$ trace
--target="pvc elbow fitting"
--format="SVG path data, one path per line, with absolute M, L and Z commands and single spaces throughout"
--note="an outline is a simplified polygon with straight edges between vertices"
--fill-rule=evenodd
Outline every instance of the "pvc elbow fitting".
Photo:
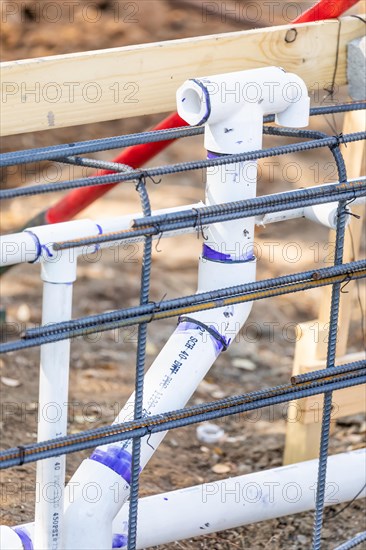
M 256 135 L 262 132 L 263 115 L 275 114 L 277 122 L 282 125 L 295 127 L 308 125 L 310 102 L 305 84 L 296 74 L 288 73 L 278 67 L 266 67 L 257 69 L 187 80 L 177 91 L 177 102 L 178 114 L 191 125 L 206 124 L 205 141 L 205 147 L 210 151 L 227 154 L 233 154 L 253 150 L 253 145 L 257 140 Z
M 97 225 L 89 219 L 84 220 L 76 220 L 72 222 L 66 222 L 28 228 L 23 232 L 33 237 L 37 250 L 37 256 L 35 261 L 41 262 L 42 266 L 41 276 L 43 281 L 54 283 L 70 283 L 76 281 L 76 268 L 77 258 L 80 253 L 85 251 L 85 249 L 77 249 L 55 250 L 54 247 L 55 242 L 82 238 L 95 235 L 101 232 Z M 87 250 L 95 250 L 95 244 Z

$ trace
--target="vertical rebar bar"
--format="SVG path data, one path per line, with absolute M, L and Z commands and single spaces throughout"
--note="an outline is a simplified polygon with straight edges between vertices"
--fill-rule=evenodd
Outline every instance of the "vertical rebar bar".
M 141 449 L 141 437 L 133 438 L 132 451 L 131 480 L 130 487 L 129 519 L 128 532 L 128 550 L 136 550 L 137 526 L 138 506 L 140 463 Z M 135 395 L 134 410 L 134 420 L 142 419 L 143 409 L 144 373 L 145 365 L 147 333 L 147 323 L 141 323 L 138 328 L 138 336 L 136 362 Z M 140 305 L 148 304 L 149 299 L 150 281 L 152 257 L 152 237 L 145 237 L 142 263 L 141 274 Z M 146 188 L 146 179 L 142 176 L 137 184 L 136 188 L 139 192 L 144 216 L 151 215 L 151 208 L 148 194 Z
M 320 550 L 321 546 L 321 534 L 323 522 L 323 513 L 325 496 L 327 465 L 331 419 L 332 407 L 332 392 L 325 392 L 324 397 L 320 446 L 318 475 L 316 497 L 313 536 L 313 550 Z M 335 283 L 332 288 L 331 307 L 330 314 L 329 333 L 326 364 L 327 369 L 333 367 L 335 362 L 336 351 L 341 283 Z M 342 265 L 345 231 L 347 216 L 346 201 L 340 201 L 338 207 L 338 215 L 336 233 L 334 260 L 334 265 Z M 340 182 L 347 182 L 347 177 L 345 163 L 338 145 L 331 148 L 337 167 Z

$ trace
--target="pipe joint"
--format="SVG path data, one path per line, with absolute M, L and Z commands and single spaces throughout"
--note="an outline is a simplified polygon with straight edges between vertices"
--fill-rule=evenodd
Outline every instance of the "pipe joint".
M 66 283 L 73 283 L 76 279 L 76 275 L 77 259 L 79 255 L 85 253 L 89 254 L 96 251 L 95 244 L 86 248 L 77 249 L 55 250 L 54 246 L 55 242 L 74 239 L 78 239 L 102 233 L 101 226 L 87 219 L 28 228 L 23 232 L 28 234 L 33 240 L 35 248 L 35 256 L 32 263 L 41 263 L 41 276 L 43 281 L 57 284 Z
M 285 126 L 296 127 L 308 126 L 310 102 L 306 86 L 302 79 L 293 73 L 289 73 L 278 67 L 264 67 L 262 68 L 188 80 L 178 89 L 177 96 L 178 114 L 191 125 L 205 124 L 205 146 L 207 150 L 217 153 L 226 154 L 234 154 L 254 150 L 253 144 L 261 139 L 257 134 L 262 132 L 263 117 L 268 114 L 275 114 L 277 123 Z

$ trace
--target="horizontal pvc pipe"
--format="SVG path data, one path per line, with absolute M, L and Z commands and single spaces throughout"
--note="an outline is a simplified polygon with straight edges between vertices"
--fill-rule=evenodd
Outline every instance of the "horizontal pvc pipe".
M 20 233 L 4 235 L 0 237 L 0 266 L 8 266 L 23 263 L 33 263 L 39 258 L 41 247 L 45 245 L 53 246 L 52 237 L 54 242 L 62 241 L 65 237 L 65 224 L 53 224 L 51 231 L 47 225 L 29 229 Z M 255 217 L 255 225 L 262 226 L 281 221 L 285 221 L 296 218 L 305 218 L 335 230 L 338 203 L 325 203 L 307 207 L 268 213 Z M 130 229 L 132 223 L 144 216 L 140 213 L 106 219 L 93 222 L 92 220 L 79 220 L 67 223 L 72 237 L 79 238 L 86 233 L 89 238 L 93 234 L 106 234 Z M 196 210 L 208 206 L 202 202 L 154 211 L 152 216 L 192 210 Z M 197 232 L 197 228 L 185 227 L 169 231 L 165 231 L 161 234 L 152 236 L 155 239 L 164 238 Z M 118 240 L 98 244 L 99 248 L 107 248 L 120 245 L 122 241 Z M 123 240 L 124 244 L 143 241 L 144 236 L 137 236 Z M 352 201 L 352 205 L 365 204 L 366 197 L 359 197 Z M 204 223 L 202 227 L 204 234 L 208 227 Z M 42 242 L 39 242 L 39 231 L 42 231 Z M 82 254 L 86 249 L 79 249 L 78 253 Z M 220 169 L 217 174 L 223 174 Z M 37 231 L 38 238 L 33 233 Z M 241 194 L 240 200 L 244 199 Z M 86 250 L 91 250 L 87 246 Z
M 309 461 L 222 480 L 146 498 L 140 500 L 138 522 L 137 548 L 141 549 L 208 534 L 249 524 L 303 512 L 314 509 L 318 460 Z M 332 505 L 352 500 L 365 483 L 366 455 L 365 449 L 358 450 L 328 457 L 326 505 Z M 126 548 L 125 537 L 128 518 L 127 507 L 123 507 L 113 523 L 113 531 L 122 537 L 114 536 L 114 548 Z M 366 497 L 366 487 L 357 497 Z
M 318 464 L 318 459 L 290 465 L 186 488 L 139 499 L 139 506 L 137 540 L 137 548 L 141 549 L 153 546 L 172 543 L 178 540 L 204 535 L 253 523 L 308 511 L 314 509 L 315 497 L 315 486 Z M 350 501 L 359 493 L 357 498 L 366 497 L 366 488 L 360 492 L 364 482 L 366 467 L 366 449 L 354 451 L 335 455 L 328 457 L 326 506 Z M 113 521 L 113 548 L 126 548 L 127 540 L 128 504 L 126 503 Z M 1 550 L 23 550 L 19 537 L 10 527 L 2 527 L 2 535 Z M 34 539 L 34 524 L 28 523 L 15 528 L 17 533 L 30 541 Z M 116 494 L 116 488 L 112 485 L 107 493 L 110 501 Z
M 38 244 L 35 238 L 31 234 L 24 232 L 3 235 L 0 237 L 1 257 L 0 264 L 1 266 L 10 265 L 14 265 L 22 263 L 32 262 L 36 260 L 38 255 Z
M 59 251 L 53 251 L 53 243 L 70 239 L 76 239 L 88 236 L 118 231 L 128 230 L 131 226 L 132 221 L 142 217 L 142 212 L 129 215 L 95 221 L 87 219 L 61 223 L 30 228 L 20 233 L 5 235 L 0 237 L 0 266 L 14 265 L 21 263 L 33 263 L 43 256 L 59 255 Z M 193 204 L 158 210 L 154 214 L 167 214 L 176 211 L 196 209 L 206 206 L 201 202 Z M 165 232 L 162 236 L 167 237 L 194 232 L 194 228 L 185 228 L 178 230 Z M 100 244 L 100 249 L 120 245 L 120 240 Z M 76 254 L 95 250 L 95 245 L 78 250 Z M 124 243 L 143 241 L 143 236 L 124 241 Z M 161 238 L 157 234 L 154 238 Z

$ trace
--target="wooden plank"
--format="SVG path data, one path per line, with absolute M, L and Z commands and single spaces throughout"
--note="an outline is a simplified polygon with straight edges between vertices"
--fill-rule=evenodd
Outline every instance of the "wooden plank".
M 287 422 L 285 447 L 284 458 L 284 464 L 291 464 L 306 460 L 310 460 L 318 457 L 319 453 L 324 395 L 316 395 L 303 400 L 292 401 L 289 405 L 289 412 Z M 336 419 L 353 414 L 357 414 L 366 411 L 366 384 L 348 388 L 334 392 L 332 400 L 331 433 L 333 432 Z M 302 409 L 304 405 L 303 401 L 306 401 L 306 410 Z
M 288 418 L 284 457 L 284 463 L 289 464 L 318 457 L 321 429 L 321 417 L 323 406 L 324 396 L 318 395 L 308 398 L 291 402 L 290 413 L 295 416 L 295 422 Z M 293 374 L 303 373 L 324 368 L 327 351 L 328 329 L 331 295 L 331 287 L 324 289 L 318 320 L 300 324 L 297 328 L 298 339 L 296 343 Z M 354 282 L 348 285 L 348 294 L 342 294 L 340 303 L 339 318 L 339 324 L 340 328 L 337 340 L 337 353 L 336 364 L 340 364 L 365 359 L 365 353 L 346 355 L 348 335 L 355 294 Z M 337 391 L 333 395 L 333 405 L 331 426 L 333 430 L 335 420 L 341 417 L 366 411 L 366 389 L 364 385 Z M 365 207 L 352 207 L 353 212 L 361 215 L 360 219 L 352 218 L 350 222 L 350 229 L 346 230 L 344 250 L 344 262 L 357 260 L 361 239 L 362 225 L 365 214 Z M 365 166 L 365 151 L 363 142 L 342 146 L 342 153 L 345 159 L 348 177 L 355 178 L 362 174 Z M 363 111 L 346 113 L 343 126 L 343 133 L 361 131 L 365 129 L 365 117 Z M 335 232 L 331 230 L 330 239 L 334 246 Z
M 288 410 L 284 455 L 283 464 L 290 464 L 315 458 L 319 453 L 321 423 L 311 423 L 305 424 L 301 421 L 302 415 L 301 411 L 305 408 L 305 399 L 300 400 L 294 400 L 289 403 Z M 317 343 L 327 337 L 326 331 L 320 329 L 318 322 L 310 321 L 312 322 L 301 323 L 297 325 L 297 334 L 293 370 L 293 375 L 297 375 L 304 372 L 304 363 L 316 365 L 316 351 Z M 323 399 L 319 394 L 318 399 Z M 312 370 L 317 370 L 315 366 Z
M 175 92 L 179 85 L 188 78 L 253 68 L 269 65 L 279 65 L 290 71 L 295 72 L 304 79 L 311 91 L 323 90 L 332 80 L 338 48 L 338 62 L 335 81 L 338 86 L 346 83 L 346 43 L 364 33 L 364 23 L 357 18 L 347 17 L 341 20 L 281 26 L 164 42 L 3 63 L 1 67 L 2 99 L 1 136 L 83 124 L 175 110 Z
M 307 361 L 300 365 L 299 371 L 303 374 L 326 368 L 326 361 L 322 359 L 313 358 L 315 359 Z M 342 356 L 336 357 L 335 366 L 343 365 L 344 364 L 364 360 L 366 359 L 366 352 L 355 352 Z M 305 323 L 301 326 L 310 325 L 312 323 Z M 327 332 L 322 334 L 325 334 L 327 338 Z M 303 401 L 306 401 L 306 397 Z M 304 357 L 303 361 L 306 359 Z
M 340 329 L 338 334 L 337 343 L 337 355 L 345 355 L 347 350 L 347 344 L 352 312 L 355 307 L 358 312 L 360 307 L 356 304 L 356 282 L 350 282 L 347 286 L 347 293 L 342 293 L 340 297 L 339 322 Z M 343 259 L 344 263 L 358 260 L 363 229 L 363 225 L 366 218 L 366 205 L 354 206 L 350 205 L 352 212 L 361 218 L 350 217 L 351 219 L 345 233 L 345 237 Z M 365 174 L 366 155 L 364 141 L 362 140 L 354 143 L 340 146 L 346 166 L 348 179 L 357 178 Z M 364 111 L 354 111 L 346 113 L 342 131 L 344 134 L 348 133 L 366 131 L 366 119 Z M 329 322 L 329 316 L 331 304 L 331 298 L 332 286 L 325 287 L 320 306 L 319 315 L 319 323 L 326 327 Z M 326 338 L 323 343 L 319 343 L 317 350 L 317 358 L 325 358 L 327 351 Z M 335 250 L 335 231 L 330 231 L 329 239 L 330 245 L 330 250 Z M 365 296 L 360 296 L 365 310 Z M 362 313 L 360 310 L 359 314 L 361 317 Z
M 350 415 L 362 413 L 366 412 L 366 384 L 357 386 L 335 391 L 332 400 L 332 420 Z M 306 409 L 299 412 L 299 417 L 301 414 L 301 423 L 308 425 L 314 423 L 321 424 L 324 398 L 322 395 L 318 395 L 307 398 L 306 403 Z
M 332 405 L 333 403 L 332 420 L 353 414 L 357 414 L 362 412 L 366 412 L 366 385 L 360 385 L 335 391 L 333 394 Z M 316 395 L 296 401 L 296 409 L 298 422 L 304 424 L 321 423 L 321 419 L 323 407 L 323 395 Z M 297 370 L 302 373 L 306 373 L 326 368 L 326 361 L 317 359 L 313 358 L 305 363 L 297 365 Z M 359 352 L 343 356 L 337 357 L 335 364 L 339 365 L 364 360 L 366 359 L 366 352 Z M 307 360 L 304 357 L 302 361 Z

